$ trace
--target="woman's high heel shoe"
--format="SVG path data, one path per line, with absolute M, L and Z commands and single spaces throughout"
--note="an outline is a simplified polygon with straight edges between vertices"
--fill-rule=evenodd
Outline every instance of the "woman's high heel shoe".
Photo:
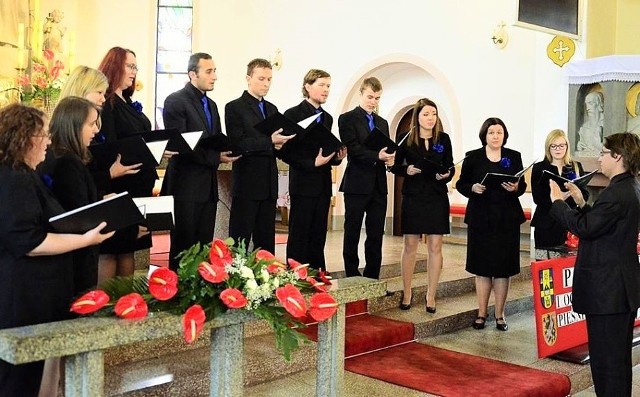
M 505 320 L 504 317 L 499 317 L 501 318 L 496 318 L 496 328 L 501 331 L 507 331 L 508 329 L 508 325 Z
M 407 304 L 403 303 L 404 298 L 404 294 L 403 294 L 400 301 L 399 308 L 402 310 L 409 310 L 411 307 L 411 301 Z
M 474 321 L 471 326 L 475 329 L 480 330 L 485 328 L 485 324 L 487 317 L 485 316 L 478 316 Z
M 429 306 L 428 304 L 428 300 L 425 296 L 426 311 L 427 313 L 434 314 L 436 313 L 436 309 L 435 305 L 433 306 Z

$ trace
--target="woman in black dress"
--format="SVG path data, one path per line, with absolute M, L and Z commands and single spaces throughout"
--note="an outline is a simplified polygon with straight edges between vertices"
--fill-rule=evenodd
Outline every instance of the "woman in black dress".
M 101 116 L 102 120 L 100 134 L 107 143 L 128 137 L 135 133 L 151 130 L 151 123 L 142 111 L 142 106 L 137 102 L 132 102 L 131 97 L 135 89 L 137 70 L 136 56 L 133 51 L 119 47 L 113 47 L 107 52 L 98 69 L 107 77 L 109 85 Z M 151 247 L 151 236 L 144 229 L 138 230 L 134 229 L 124 229 L 117 232 L 115 237 L 102 244 L 100 248 L 99 271 L 99 282 L 115 276 L 124 276 L 133 274 L 134 268 L 134 251 Z M 111 193 L 129 192 L 132 197 L 145 197 L 152 196 L 155 180 L 159 178 L 154 168 L 142 166 L 137 173 L 110 180 L 109 186 L 97 186 L 99 195 Z M 127 159 L 122 159 L 123 164 L 128 165 Z
M 520 226 L 526 220 L 518 197 L 526 191 L 526 183 L 522 177 L 514 183 L 504 182 L 494 187 L 481 184 L 487 173 L 493 173 L 514 175 L 523 169 L 521 156 L 519 152 L 504 147 L 509 134 L 504 122 L 498 118 L 489 118 L 482 125 L 479 135 L 483 147 L 467 153 L 456 188 L 463 195 L 469 199 L 464 220 L 468 227 L 466 270 L 475 275 L 476 293 L 479 308 L 477 318 L 472 324 L 475 329 L 483 329 L 486 321 L 490 294 L 494 290 L 496 328 L 503 331 L 509 329 L 505 320 L 504 309 L 509 287 L 510 277 L 520 273 Z
M 428 290 L 426 296 L 426 312 L 436 313 L 436 292 L 443 263 L 442 250 L 443 235 L 450 233 L 448 190 L 446 185 L 454 176 L 452 149 L 450 137 L 443 131 L 436 104 L 428 98 L 421 98 L 413 107 L 411 127 L 410 131 L 397 137 L 397 142 L 401 143 L 397 152 L 392 172 L 405 177 L 402 191 L 401 226 L 404 237 L 404 244 L 401 261 L 403 284 L 403 297 L 399 308 L 407 311 L 411 305 L 412 293 L 411 284 L 416 262 L 416 253 L 421 234 L 427 236 L 428 254 Z
M 584 174 L 581 163 L 572 160 L 567 137 L 563 130 L 555 129 L 549 133 L 545 141 L 545 159 L 533 165 L 531 177 L 533 199 L 536 207 L 531 223 L 534 228 L 535 254 L 535 260 L 541 260 L 559 256 L 558 251 L 551 248 L 565 245 L 567 229 L 555 220 L 549 213 L 551 207 L 549 178 L 544 177 L 543 172 L 547 171 L 571 180 Z M 577 208 L 576 204 L 569 194 L 564 192 L 565 201 L 571 208 Z M 580 189 L 586 201 L 589 196 L 587 189 Z
M 53 233 L 47 219 L 65 212 L 34 169 L 44 160 L 47 146 L 50 142 L 47 122 L 42 111 L 15 103 L 0 110 L 0 220 L 0 311 L 0 329 L 10 328 L 62 320 L 68 317 L 70 304 L 73 296 L 72 263 L 71 251 L 100 243 L 114 233 L 100 234 L 105 222 L 82 235 Z M 43 361 L 19 365 L 12 365 L 0 360 L 0 396 L 36 396 L 40 387 L 43 369 Z

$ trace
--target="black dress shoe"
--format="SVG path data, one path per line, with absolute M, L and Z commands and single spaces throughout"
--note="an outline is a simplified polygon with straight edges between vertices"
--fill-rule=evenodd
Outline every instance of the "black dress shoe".
M 496 329 L 500 330 L 501 331 L 507 331 L 508 329 L 508 325 L 503 317 L 499 317 L 501 318 L 496 318 Z
M 436 307 L 434 307 L 426 306 L 426 312 L 428 313 L 435 314 L 436 312 Z
M 471 326 L 475 329 L 480 330 L 485 328 L 485 324 L 487 317 L 478 316 L 474 321 Z
M 411 308 L 411 304 L 409 303 L 410 304 L 405 304 L 401 302 L 400 301 L 399 308 L 402 310 L 409 310 Z

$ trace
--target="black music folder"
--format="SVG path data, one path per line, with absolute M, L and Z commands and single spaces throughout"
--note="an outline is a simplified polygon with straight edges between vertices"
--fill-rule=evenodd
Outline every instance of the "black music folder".
M 377 152 L 381 150 L 386 147 L 387 148 L 386 152 L 390 154 L 395 152 L 398 147 L 396 143 L 392 141 L 389 137 L 376 127 L 374 128 L 367 137 L 364 142 L 365 146 Z
M 323 124 L 314 122 L 315 125 L 309 126 L 302 139 L 311 139 L 318 143 L 318 147 L 322 149 L 322 155 L 326 157 L 333 153 L 338 151 L 338 150 L 345 145 Z
M 257 150 L 242 149 L 239 144 L 234 144 L 227 135 L 221 133 L 210 136 L 200 139 L 197 144 L 198 147 L 211 148 L 218 152 L 226 152 L 230 151 L 232 157 L 236 157 L 242 155 L 250 155 L 265 152 L 261 149 Z
M 445 174 L 450 171 L 450 169 L 454 167 L 453 164 L 451 167 L 447 167 L 434 161 L 427 158 L 422 158 L 414 166 L 421 170 L 423 174 Z
M 49 219 L 50 224 L 55 231 L 61 233 L 73 233 L 82 234 L 92 229 L 104 221 L 108 223 L 102 231 L 104 233 L 120 229 L 137 224 L 142 224 L 145 219 L 135 203 L 127 192 L 123 192 L 91 204 L 72 210 Z
M 525 173 L 528 170 L 534 165 L 537 160 L 535 160 L 525 168 L 513 175 L 497 173 L 487 173 L 483 179 L 480 184 L 485 186 L 489 188 L 501 188 L 501 184 L 505 182 L 515 183 L 519 181 L 520 179 Z
M 579 177 L 573 180 L 568 179 L 561 176 L 553 173 L 547 170 L 543 170 L 541 178 L 545 178 L 548 180 L 554 180 L 558 184 L 562 191 L 568 191 L 563 184 L 569 182 L 574 184 L 581 189 L 584 189 L 593 177 L 597 172 L 599 170 L 595 170 Z
M 159 231 L 174 230 L 174 201 L 173 196 L 153 196 L 151 197 L 139 197 L 133 199 L 139 210 L 143 215 L 145 219 L 144 225 L 147 227 L 148 231 Z
M 299 125 L 292 121 L 286 117 L 281 113 L 278 112 L 269 116 L 264 120 L 255 125 L 254 127 L 265 135 L 270 136 L 276 131 L 282 128 L 281 135 L 289 136 L 301 133 L 304 133 L 304 129 Z
M 159 145 L 152 143 L 148 144 L 144 140 L 142 136 L 138 134 L 115 141 L 91 145 L 89 147 L 90 152 L 99 164 L 111 164 L 115 161 L 118 154 L 121 154 L 121 162 L 124 166 L 138 163 L 142 163 L 144 167 L 154 168 L 158 166 L 161 160 L 165 145 L 161 141 Z

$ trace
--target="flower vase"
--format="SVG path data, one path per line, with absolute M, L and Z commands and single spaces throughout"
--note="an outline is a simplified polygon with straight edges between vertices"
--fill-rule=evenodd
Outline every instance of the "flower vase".
M 42 110 L 46 113 L 49 118 L 51 118 L 54 109 L 57 104 L 58 100 L 58 96 L 52 93 L 47 93 L 43 95 L 43 105 Z

